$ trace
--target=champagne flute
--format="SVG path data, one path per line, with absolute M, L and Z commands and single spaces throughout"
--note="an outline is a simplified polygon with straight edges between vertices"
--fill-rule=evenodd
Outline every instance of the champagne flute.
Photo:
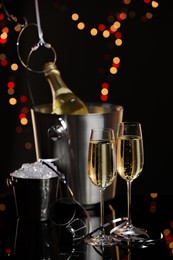
M 100 192 L 100 227 L 99 234 L 86 238 L 85 241 L 87 243 L 94 246 L 99 246 L 103 247 L 107 246 L 111 246 L 117 243 L 117 239 L 111 235 L 107 235 L 103 226 L 104 224 L 104 192 L 107 187 L 111 185 L 113 181 L 116 176 L 116 160 L 115 143 L 115 139 L 114 130 L 109 128 L 96 128 L 91 130 L 89 143 L 88 156 L 88 175 L 90 180 L 93 184 L 99 188 Z
M 110 233 L 113 233 L 120 236 L 128 239 L 131 238 L 135 240 L 139 239 L 139 237 L 144 237 L 144 238 L 148 237 L 147 231 L 142 228 L 136 227 L 132 224 L 131 213 L 131 189 L 132 183 L 141 173 L 143 169 L 144 161 L 144 153 L 143 140 L 141 124 L 138 122 L 121 122 L 118 126 L 116 144 L 117 171 L 117 172 L 127 183 L 127 220 L 123 227 L 117 229 L 113 228 Z

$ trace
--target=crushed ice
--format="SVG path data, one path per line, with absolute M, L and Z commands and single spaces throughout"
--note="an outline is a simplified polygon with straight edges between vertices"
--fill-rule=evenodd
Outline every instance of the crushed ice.
M 20 168 L 12 173 L 10 175 L 14 177 L 24 178 L 35 179 L 46 179 L 54 177 L 57 177 L 57 174 L 52 170 L 40 161 L 37 161 L 33 163 L 26 163 L 22 164 L 21 168 Z M 51 167 L 52 168 L 56 170 L 56 166 L 52 163 L 51 162 L 47 162 Z

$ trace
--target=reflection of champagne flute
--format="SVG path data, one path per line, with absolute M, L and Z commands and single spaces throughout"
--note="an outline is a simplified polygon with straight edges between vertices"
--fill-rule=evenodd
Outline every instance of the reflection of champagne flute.
M 127 201 L 128 215 L 127 213 L 128 220 L 126 224 L 121 228 L 115 230 L 115 234 L 128 238 L 133 237 L 135 240 L 135 237 L 144 235 L 145 237 L 148 236 L 145 230 L 137 227 L 133 226 L 131 218 L 131 187 L 132 181 L 138 177 L 141 173 L 143 169 L 144 161 L 144 155 L 143 140 L 142 133 L 141 124 L 137 122 L 121 122 L 118 127 L 117 138 L 116 148 L 117 162 L 117 172 L 122 178 L 126 180 L 127 184 Z
M 111 185 L 116 175 L 116 165 L 115 142 L 114 133 L 113 129 L 104 128 L 102 129 L 91 129 L 91 133 L 89 142 L 88 161 L 88 176 L 92 183 L 100 189 L 100 215 L 101 221 L 100 226 L 103 227 L 104 219 L 104 192 L 107 186 Z M 94 246 L 109 246 L 117 243 L 117 240 L 111 236 L 106 234 L 104 228 L 102 228 L 100 232 L 97 236 L 88 238 L 86 242 Z

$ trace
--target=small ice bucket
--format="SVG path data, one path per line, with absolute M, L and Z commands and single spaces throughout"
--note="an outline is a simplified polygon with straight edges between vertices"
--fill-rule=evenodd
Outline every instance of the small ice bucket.
M 49 205 L 56 200 L 58 192 L 59 180 L 58 176 L 43 179 L 27 178 L 16 177 L 11 174 L 7 181 L 7 185 L 13 189 L 13 193 L 15 202 L 17 217 L 18 218 L 23 221 L 45 221 L 49 220 Z

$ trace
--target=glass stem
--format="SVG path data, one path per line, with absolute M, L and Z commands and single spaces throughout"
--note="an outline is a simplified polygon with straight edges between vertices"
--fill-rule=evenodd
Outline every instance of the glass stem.
M 101 189 L 100 190 L 100 225 L 103 226 L 104 222 L 104 193 L 105 189 L 103 188 Z M 102 228 L 103 233 L 104 232 L 104 228 Z
M 128 224 L 130 227 L 132 225 L 131 214 L 131 181 L 127 181 L 127 210 Z

